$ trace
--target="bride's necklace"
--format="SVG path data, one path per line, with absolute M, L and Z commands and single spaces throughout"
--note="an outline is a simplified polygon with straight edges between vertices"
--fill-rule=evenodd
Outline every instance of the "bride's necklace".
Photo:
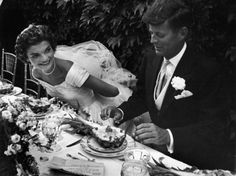
M 49 72 L 45 72 L 43 69 L 42 71 L 45 75 L 49 75 L 53 73 L 56 67 L 55 58 L 54 58 L 53 62 L 54 60 L 53 65 L 53 69 Z

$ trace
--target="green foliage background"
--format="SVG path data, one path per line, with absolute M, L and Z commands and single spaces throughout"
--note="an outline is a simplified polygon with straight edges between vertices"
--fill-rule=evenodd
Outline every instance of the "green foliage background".
M 24 9 L 25 17 L 28 23 L 47 24 L 52 28 L 59 44 L 71 45 L 88 40 L 97 40 L 101 42 L 111 50 L 124 67 L 136 73 L 145 47 L 149 42 L 149 35 L 145 25 L 141 22 L 141 18 L 147 7 L 147 5 L 152 1 L 138 0 L 127 1 L 119 0 L 33 0 L 21 0 L 21 7 Z M 233 0 L 185 0 L 192 10 L 194 15 L 194 24 L 192 29 L 193 33 L 190 40 L 196 42 L 198 49 L 205 51 L 208 55 L 216 57 L 221 60 L 226 58 L 224 57 L 226 50 L 236 41 L 232 37 L 230 29 L 230 24 L 236 19 L 234 9 L 230 11 L 229 10 L 233 3 L 235 4 Z

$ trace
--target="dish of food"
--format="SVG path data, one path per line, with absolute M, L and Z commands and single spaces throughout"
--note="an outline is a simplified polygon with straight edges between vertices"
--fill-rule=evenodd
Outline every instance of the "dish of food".
M 19 87 L 14 87 L 13 85 L 13 89 L 4 90 L 4 92 L 2 88 L 0 91 L 0 97 L 7 95 L 19 95 L 22 91 L 23 90 Z
M 36 113 L 32 112 L 34 113 L 34 117 L 38 117 L 38 119 L 43 117 L 52 112 L 53 112 L 53 108 L 51 107 L 49 107 L 46 112 L 40 112 Z
M 80 144 L 83 150 L 84 151 L 89 154 L 100 157 L 108 158 L 123 157 L 124 153 L 126 149 L 122 150 L 123 151 L 113 152 L 107 153 L 101 152 L 91 149 L 88 145 L 88 137 L 85 137 L 81 142 Z M 126 142 L 124 142 L 124 144 L 127 143 L 127 141 L 125 140 Z
M 92 132 L 93 132 L 95 139 L 97 140 L 98 144 L 104 148 L 108 148 L 109 149 L 114 148 L 112 149 L 118 148 L 122 145 L 124 141 L 126 136 L 125 131 L 119 128 L 118 128 L 111 126 L 98 126 L 94 128 L 93 128 Z
M 0 81 L 0 94 L 7 94 L 11 93 L 14 87 L 12 84 L 6 82 Z
M 93 150 L 98 152 L 107 153 L 121 152 L 122 151 L 125 149 L 126 149 L 127 145 L 127 140 L 124 140 L 124 141 L 120 147 L 114 148 L 105 148 L 100 145 L 94 137 L 88 137 L 87 142 L 88 147 Z
M 36 114 L 47 113 L 51 105 L 51 104 L 47 98 L 46 97 L 44 98 L 36 99 L 32 97 L 30 97 L 26 99 L 26 103 L 32 111 Z

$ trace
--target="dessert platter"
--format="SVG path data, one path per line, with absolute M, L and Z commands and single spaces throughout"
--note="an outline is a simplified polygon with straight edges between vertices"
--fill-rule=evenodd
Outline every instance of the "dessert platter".
M 126 150 L 127 146 L 126 134 L 125 134 L 124 130 L 119 129 L 119 128 L 108 126 L 101 126 L 101 125 L 92 129 L 92 133 L 93 135 L 86 138 L 81 144 L 82 147 L 84 151 L 95 156 L 106 157 L 110 158 L 111 157 L 119 157 L 124 155 L 124 151 Z
M 22 91 L 22 89 L 18 87 L 13 86 L 12 84 L 2 81 L 0 81 L 0 97 L 7 95 L 17 95 L 21 93 Z
M 84 151 L 89 154 L 100 157 L 108 158 L 123 157 L 125 151 L 127 147 L 127 140 L 125 140 L 123 146 L 122 144 L 121 148 L 117 149 L 118 150 L 113 149 L 109 149 L 109 152 L 105 152 L 104 149 L 101 148 L 96 141 L 93 141 L 95 146 L 98 148 L 96 149 L 92 148 L 91 146 L 91 142 L 89 137 L 85 137 L 81 142 L 80 144 L 83 150 Z
M 88 136 L 87 142 L 87 146 L 91 149 L 98 152 L 107 153 L 111 153 L 120 152 L 124 150 L 125 148 L 126 150 L 127 144 L 127 140 L 125 139 L 121 146 L 114 148 L 105 148 L 100 145 L 97 141 L 96 138 L 90 136 L 89 138 Z
M 90 128 L 86 128 L 91 130 L 89 132 L 83 139 L 80 144 L 82 148 L 85 152 L 96 156 L 110 158 L 123 156 L 126 149 L 127 149 L 128 143 L 126 139 L 126 134 L 124 130 L 112 126 L 106 125 L 102 125 L 92 122 L 88 121 L 77 115 L 76 119 L 81 122 Z

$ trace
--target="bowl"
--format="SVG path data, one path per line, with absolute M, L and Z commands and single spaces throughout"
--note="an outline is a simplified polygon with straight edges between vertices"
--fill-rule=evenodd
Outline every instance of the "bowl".
M 43 98 L 39 99 L 29 98 L 27 102 L 27 103 L 31 110 L 35 113 L 43 113 L 47 112 L 49 108 L 51 105 L 51 103 L 45 99 Z

